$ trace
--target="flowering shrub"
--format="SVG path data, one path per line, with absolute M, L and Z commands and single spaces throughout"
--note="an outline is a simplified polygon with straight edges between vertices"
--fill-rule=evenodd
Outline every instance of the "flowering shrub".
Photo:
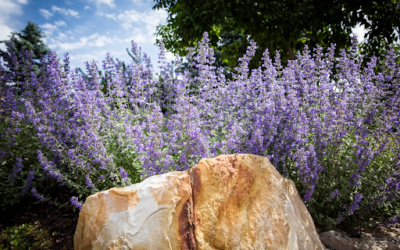
M 85 198 L 89 195 L 114 186 L 122 186 L 137 182 L 150 176 L 176 170 L 185 170 L 196 164 L 200 158 L 233 153 L 250 153 L 268 157 L 282 175 L 294 181 L 316 223 L 325 226 L 332 226 L 345 220 L 349 222 L 382 218 L 395 223 L 400 213 L 398 207 L 400 192 L 400 134 L 399 128 L 400 106 L 400 72 L 393 50 L 389 53 L 382 69 L 377 69 L 376 58 L 371 58 L 365 69 L 361 65 L 363 58 L 358 54 L 356 38 L 348 51 L 343 50 L 337 58 L 334 54 L 334 44 L 325 54 L 320 47 L 311 53 L 307 48 L 285 67 L 281 65 L 278 52 L 273 63 L 265 50 L 263 68 L 254 69 L 249 75 L 248 64 L 256 49 L 256 44 L 252 41 L 232 79 L 227 82 L 220 68 L 215 75 L 213 51 L 208 45 L 208 35 L 204 32 L 204 37 L 196 52 L 191 47 L 187 58 L 194 75 L 187 70 L 174 77 L 170 65 L 165 62 L 163 44 L 160 55 L 162 61 L 160 81 L 153 79 L 149 60 L 145 54 L 146 66 L 132 64 L 130 69 L 123 71 L 120 64 L 115 66 L 109 54 L 103 62 L 103 69 L 107 78 L 107 91 L 102 92 L 96 63 L 87 64 L 88 78 L 69 70 L 67 56 L 62 67 L 53 52 L 43 59 L 40 78 L 33 74 L 27 75 L 23 83 L 26 88 L 21 97 L 16 97 L 7 83 L 7 69 L 18 67 L 18 63 L 30 64 L 29 53 L 23 62 L 0 66 L 1 96 L 5 97 L 2 114 L 10 118 L 3 126 L 0 151 L 8 183 L 20 178 L 18 185 L 21 195 L 27 190 L 39 200 L 55 202 L 54 197 L 48 196 L 42 182 L 36 181 L 37 176 L 51 181 L 55 185 L 66 185 L 80 196 L 70 198 L 71 205 L 80 209 Z M 24 137 L 18 137 L 23 130 L 35 143 L 29 149 L 28 165 L 24 159 L 26 152 L 20 150 Z M 177 57 L 177 72 L 183 66 Z

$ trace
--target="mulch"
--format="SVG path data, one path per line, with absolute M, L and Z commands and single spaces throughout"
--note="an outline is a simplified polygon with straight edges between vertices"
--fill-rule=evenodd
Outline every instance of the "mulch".
M 4 230 L 6 227 L 19 226 L 23 224 L 33 224 L 37 221 L 39 221 L 40 225 L 39 229 L 44 228 L 53 239 L 53 245 L 50 249 L 73 250 L 73 240 L 79 216 L 79 210 L 73 211 L 71 207 L 64 207 L 60 208 L 54 205 L 41 204 L 37 204 L 28 209 L 21 208 L 20 210 L 6 213 L 0 213 L 0 232 Z M 64 190 L 60 195 L 60 199 L 64 201 L 69 199 L 70 195 L 67 190 Z M 56 236 L 52 236 L 54 232 L 58 234 Z
M 41 203 L 33 206 L 29 209 L 22 208 L 6 213 L 0 213 L 0 232 L 4 230 L 6 227 L 19 226 L 23 224 L 33 224 L 37 221 L 39 221 L 40 225 L 39 229 L 44 228 L 51 236 L 54 232 L 58 234 L 52 237 L 53 241 L 53 246 L 48 249 L 56 250 L 60 249 L 65 250 L 73 250 L 73 244 L 74 236 L 78 221 L 79 215 L 79 210 L 73 211 L 71 207 L 64 207 L 60 208 L 54 205 L 49 205 Z M 62 189 L 59 197 L 62 202 L 68 201 L 72 194 L 66 189 Z M 387 228 L 383 226 L 382 228 L 375 232 L 375 228 L 373 233 L 376 234 L 382 235 L 382 237 L 390 237 L 387 233 Z M 318 232 L 325 231 L 316 224 Z M 396 224 L 397 228 L 400 228 L 400 224 Z M 337 230 L 344 230 L 339 227 Z M 399 236 L 400 231 L 396 232 Z

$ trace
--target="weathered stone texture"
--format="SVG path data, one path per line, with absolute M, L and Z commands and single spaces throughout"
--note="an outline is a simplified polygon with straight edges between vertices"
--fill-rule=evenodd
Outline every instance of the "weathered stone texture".
M 302 201 L 293 182 L 282 177 L 266 158 L 248 154 L 220 156 L 213 159 L 202 159 L 197 166 L 193 167 L 190 172 L 193 184 L 193 195 L 196 245 L 200 249 L 324 249 L 317 232 L 310 214 Z
M 193 235 L 187 235 L 183 234 L 188 223 L 187 211 L 191 193 L 189 176 L 187 172 L 173 172 L 162 175 L 150 177 L 141 183 L 124 188 L 114 188 L 88 197 L 81 209 L 76 232 L 74 238 L 74 249 L 152 249 L 188 249 L 190 244 L 194 244 Z
M 202 159 L 198 165 L 185 172 L 175 172 L 151 177 L 140 183 L 124 188 L 114 188 L 89 197 L 82 207 L 74 240 L 75 249 L 288 249 L 292 250 L 301 249 L 309 250 L 316 249 L 324 249 L 317 232 L 312 219 L 300 197 L 294 183 L 282 177 L 266 158 L 249 154 L 223 155 L 212 159 Z

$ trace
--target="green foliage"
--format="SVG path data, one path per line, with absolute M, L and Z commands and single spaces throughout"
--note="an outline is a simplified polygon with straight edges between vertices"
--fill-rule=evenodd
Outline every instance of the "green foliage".
M 353 214 L 349 216 L 342 222 L 346 227 L 353 228 L 360 226 L 366 227 L 374 225 L 380 219 L 388 219 L 390 215 L 394 216 L 400 212 L 400 200 L 398 197 L 393 200 L 383 202 L 373 210 L 369 209 L 370 205 L 376 204 L 385 194 L 381 187 L 386 188 L 385 178 L 390 177 L 395 169 L 394 155 L 396 154 L 390 145 L 380 154 L 374 158 L 368 168 L 362 173 L 358 185 L 354 186 L 350 185 L 349 180 L 352 180 L 351 174 L 355 173 L 358 167 L 354 162 L 357 142 L 354 135 L 348 134 L 342 140 L 343 144 L 333 144 L 329 145 L 329 154 L 322 159 L 322 165 L 323 169 L 319 176 L 319 180 L 311 201 L 307 202 L 306 205 L 315 223 L 323 227 L 331 229 L 335 227 L 340 216 L 346 214 L 347 212 L 343 205 L 349 207 L 357 193 L 362 193 L 363 197 L 359 205 L 360 209 L 355 210 Z M 287 176 L 285 177 L 294 181 L 302 196 L 306 188 L 300 181 L 294 162 L 291 162 L 286 170 Z M 371 148 L 378 147 L 380 142 L 369 140 Z M 329 193 L 338 188 L 339 194 L 332 199 Z
M 50 249 L 53 244 L 53 240 L 46 230 L 40 229 L 40 224 L 38 221 L 33 224 L 23 224 L 17 227 L 17 226 L 7 228 L 1 232 L 0 237 L 0 250 L 7 249 L 11 250 L 34 249 Z M 53 236 L 57 235 L 54 232 Z
M 42 172 L 37 170 L 43 169 L 41 168 L 36 151 L 40 150 L 44 152 L 48 151 L 38 139 L 34 130 L 30 124 L 22 124 L 18 126 L 14 126 L 8 122 L 8 118 L 4 119 L 0 119 L 0 134 L 4 136 L 0 140 L 0 148 L 4 149 L 8 148 L 8 152 L 0 161 L 0 207 L 2 211 L 10 210 L 17 206 L 27 206 L 28 208 L 33 204 L 40 203 L 30 195 L 31 188 L 28 188 L 24 196 L 22 196 L 23 192 L 23 188 L 26 184 L 29 170 L 36 170 L 33 182 L 39 187 L 38 189 L 46 193 L 52 193 L 56 192 L 58 185 L 52 181 Z M 17 157 L 20 157 L 23 161 L 22 171 L 17 176 L 13 182 L 9 177 L 15 166 Z M 11 130 L 18 128 L 21 130 L 15 137 L 11 137 L 6 132 L 8 127 Z
M 106 140 L 105 147 L 107 148 L 107 152 L 113 157 L 113 164 L 118 168 L 122 167 L 128 172 L 128 176 L 130 180 L 127 184 L 132 184 L 142 182 L 143 178 L 141 174 L 143 169 L 142 164 L 136 151 L 135 145 L 129 142 L 125 136 L 124 121 L 119 121 L 117 124 L 109 134 L 103 134 L 107 138 Z M 122 186 L 126 185 L 121 182 Z M 132 112 L 127 110 L 126 110 L 126 112 Z
M 341 49 L 350 47 L 350 35 L 353 29 L 357 24 L 364 25 L 367 31 L 364 49 L 364 54 L 379 56 L 382 44 L 390 44 L 396 41 L 398 37 L 395 32 L 400 25 L 399 13 L 400 5 L 397 0 L 392 0 L 381 2 L 371 1 L 346 0 L 332 1 L 305 1 L 301 0 L 279 1 L 258 1 L 253 0 L 245 1 L 219 0 L 205 1 L 157 0 L 152 9 L 167 8 L 169 13 L 167 25 L 159 25 L 155 34 L 162 38 L 156 40 L 156 45 L 162 41 L 165 45 L 166 49 L 181 56 L 187 56 L 186 47 L 195 47 L 201 39 L 204 31 L 209 33 L 211 47 L 215 49 L 219 47 L 221 55 L 216 54 L 219 60 L 227 65 L 230 71 L 238 65 L 238 60 L 246 51 L 248 40 L 253 39 L 259 47 L 250 64 L 250 69 L 254 69 L 261 65 L 261 58 L 264 51 L 268 48 L 271 56 L 275 56 L 275 51 L 281 51 L 284 66 L 289 58 L 290 51 L 301 50 L 306 43 L 312 50 L 318 44 L 326 49 L 331 43 L 335 43 L 337 51 Z M 230 39 L 224 40 L 228 35 Z
M 246 43 L 247 41 L 241 33 L 237 34 L 234 32 L 221 32 L 219 28 L 215 26 L 213 27 L 221 39 L 215 46 L 211 46 L 214 50 L 215 64 L 216 68 L 222 67 L 224 76 L 228 80 L 232 80 L 232 76 L 231 69 L 233 69 L 235 64 L 233 61 L 233 59 L 226 55 L 230 53 L 222 53 L 228 50 L 238 51 L 238 48 L 242 46 L 242 43 Z M 160 25 L 156 27 L 162 39 L 156 39 L 156 44 L 160 44 L 162 41 L 168 50 L 174 54 L 177 54 L 181 56 L 187 56 L 186 48 L 189 46 L 184 46 L 177 36 L 175 32 L 173 32 L 171 27 L 164 25 Z M 191 78 L 198 76 L 197 72 L 193 71 L 191 67 L 189 67 L 189 62 L 182 63 L 182 68 L 176 71 L 177 73 L 179 72 L 183 74 L 186 69 L 190 71 Z M 198 46 L 198 42 L 189 42 L 190 46 L 197 48 Z M 230 44 L 235 45 L 227 48 L 226 45 Z M 197 53 L 194 55 L 197 56 Z
M 37 151 L 41 151 L 45 156 L 50 158 L 53 153 L 42 144 L 38 137 L 38 133 L 29 122 L 21 122 L 18 124 L 11 124 L 8 118 L 4 119 L 0 119 L 0 135 L 4 136 L 0 138 L 0 148 L 8 151 L 0 161 L 0 207 L 2 211 L 9 211 L 21 206 L 30 208 L 33 204 L 41 203 L 41 201 L 32 196 L 30 186 L 24 194 L 23 190 L 27 183 L 28 176 L 30 170 L 35 170 L 34 178 L 32 182 L 39 194 L 45 198 L 56 197 L 50 200 L 56 206 L 72 206 L 69 201 L 62 203 L 57 198 L 61 185 L 45 171 L 39 160 Z M 114 160 L 111 164 L 118 172 L 120 167 L 124 167 L 128 172 L 129 179 L 124 183 L 115 173 L 109 173 L 107 169 L 100 170 L 96 167 L 97 171 L 91 174 L 92 179 L 105 175 L 104 179 L 96 181 L 96 187 L 94 190 L 87 186 L 85 176 L 87 172 L 81 170 L 79 166 L 71 165 L 69 161 L 59 165 L 65 179 L 67 188 L 73 193 L 78 194 L 79 199 L 84 199 L 88 196 L 94 193 L 112 188 L 142 181 L 141 172 L 141 164 L 138 160 L 134 148 L 130 148 L 129 143 L 119 135 L 124 134 L 124 121 L 119 121 L 118 126 L 110 128 L 108 133 L 98 134 L 106 139 L 105 146 L 108 155 L 112 155 Z M 13 181 L 9 177 L 14 171 L 17 156 L 23 160 L 22 169 Z M 20 132 L 14 138 L 5 131 L 19 128 Z M 84 162 L 89 159 L 81 158 Z

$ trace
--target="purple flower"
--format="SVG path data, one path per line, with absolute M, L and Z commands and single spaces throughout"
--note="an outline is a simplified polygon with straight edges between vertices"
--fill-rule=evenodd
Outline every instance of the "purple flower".
M 338 189 L 335 189 L 335 191 L 331 193 L 330 194 L 331 199 L 334 199 L 337 195 L 338 197 L 339 192 Z
M 19 157 L 16 158 L 16 162 L 15 166 L 16 165 L 13 169 L 13 173 L 9 175 L 9 181 L 11 182 L 15 182 L 15 179 L 22 170 L 22 159 Z
M 22 159 L 19 157 L 17 157 L 16 160 L 16 166 L 18 167 L 22 167 Z
M 127 177 L 128 177 L 128 173 L 123 169 L 125 168 L 121 168 L 119 169 L 121 177 L 125 182 Z
M 90 178 L 89 174 L 88 173 L 85 177 L 86 183 L 87 186 L 91 188 L 94 188 L 94 186 L 91 179 Z
M 70 160 L 74 160 L 75 158 L 74 150 L 70 149 L 68 151 L 68 156 Z
M 48 198 L 45 198 L 37 192 L 36 188 L 32 188 L 31 191 L 32 195 L 36 198 L 42 202 L 45 202 L 49 200 Z
M 72 196 L 74 197 L 71 197 L 70 201 L 74 207 L 78 209 L 81 210 L 82 204 L 83 203 L 78 202 L 78 197 Z
M 4 141 L 2 151 L 11 153 L 0 157 L 9 164 L 14 145 L 21 144 L 20 128 L 31 132 L 30 138 L 47 152 L 38 151 L 36 160 L 42 168 L 28 174 L 23 193 L 32 188 L 37 196 L 33 176 L 45 174 L 62 185 L 88 186 L 96 193 L 95 185 L 107 176 L 114 181 L 119 174 L 124 181 L 128 178 L 128 172 L 118 166 L 125 163 L 141 169 L 139 179 L 175 170 L 187 170 L 204 157 L 213 157 L 219 154 L 248 153 L 269 157 L 270 161 L 284 177 L 295 176 L 297 185 L 303 190 L 304 200 L 312 207 L 314 200 L 337 200 L 336 208 L 348 209 L 338 218 L 338 223 L 362 206 L 376 207 L 395 200 L 400 193 L 399 177 L 395 171 L 377 182 L 386 184 L 355 195 L 351 204 L 344 206 L 340 202 L 347 192 L 353 193 L 362 182 L 376 181 L 366 175 L 385 157 L 389 168 L 398 170 L 400 162 L 400 138 L 395 130 L 400 125 L 400 87 L 397 83 L 399 68 L 394 51 L 390 50 L 383 63 L 374 58 L 366 59 L 366 68 L 358 54 L 356 41 L 353 37 L 351 49 L 335 54 L 336 47 L 333 43 L 326 52 L 320 46 L 312 50 L 306 47 L 298 53 L 297 60 L 292 60 L 286 65 L 282 64 L 279 52 L 272 59 L 267 49 L 263 54 L 261 67 L 250 70 L 249 65 L 257 50 L 257 44 L 251 40 L 238 66 L 232 70 L 233 80 L 226 79 L 222 69 L 212 66 L 216 59 L 207 32 L 196 48 L 187 48 L 189 70 L 184 71 L 182 62 L 176 57 L 176 71 L 165 59 L 165 45 L 160 45 L 160 80 L 153 76 L 149 58 L 145 55 L 141 58 L 137 45 L 132 42 L 133 63 L 124 67 L 108 54 L 100 66 L 95 62 L 86 62 L 86 74 L 81 75 L 78 70 L 70 70 L 67 54 L 62 67 L 55 53 L 51 52 L 43 58 L 40 77 L 34 72 L 28 72 L 33 62 L 30 53 L 20 53 L 23 57 L 19 63 L 11 44 L 7 44 L 9 59 L 14 63 L 4 64 L 0 59 L 0 77 L 5 83 L 13 80 L 8 70 L 23 65 L 29 80 L 18 83 L 25 86 L 20 98 L 15 98 L 12 87 L 7 85 L 0 87 L 0 113 L 11 118 L 9 126 L 0 137 Z M 17 160 L 16 165 L 7 172 L 12 182 L 22 171 L 22 161 Z M 97 176 L 99 169 L 103 175 L 90 179 L 90 174 Z M 326 183 L 327 177 L 336 183 Z M 377 73 L 377 65 L 383 68 Z M 83 190 L 78 195 L 87 195 Z M 77 198 L 70 201 L 74 204 Z
M 34 179 L 35 170 L 31 170 L 30 172 L 29 170 L 28 178 L 26 183 L 24 187 L 23 188 L 22 192 L 22 196 L 24 196 L 27 190 L 31 187 L 33 179 Z
M 363 196 L 361 193 L 357 193 L 357 194 L 354 198 L 354 203 L 359 203 L 361 200 Z

